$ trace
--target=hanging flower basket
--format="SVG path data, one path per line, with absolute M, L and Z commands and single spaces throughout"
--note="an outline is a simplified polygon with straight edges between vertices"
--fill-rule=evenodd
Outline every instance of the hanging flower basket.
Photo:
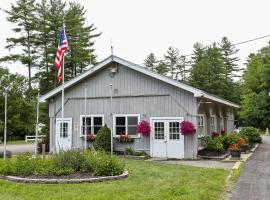
M 139 133 L 143 135 L 144 136 L 149 136 L 150 134 L 151 128 L 149 122 L 145 120 L 141 120 L 136 127 L 137 133 Z
M 192 122 L 188 121 L 184 121 L 180 123 L 181 128 L 180 126 L 180 128 L 182 135 L 191 135 L 195 133 L 196 132 L 196 128 L 195 130 L 193 123 L 192 125 Z
M 133 143 L 134 142 L 134 138 L 130 138 L 129 135 L 125 134 L 123 134 L 116 138 L 116 140 L 120 143 Z

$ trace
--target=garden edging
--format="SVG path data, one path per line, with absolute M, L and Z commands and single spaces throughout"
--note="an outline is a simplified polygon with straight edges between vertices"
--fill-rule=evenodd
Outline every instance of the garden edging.
M 0 176 L 0 179 L 3 179 L 15 182 L 26 183 L 48 184 L 68 184 L 87 183 L 100 182 L 112 180 L 117 180 L 127 178 L 129 175 L 128 171 L 124 171 L 122 174 L 115 176 L 110 176 L 94 177 L 90 178 L 74 179 L 64 179 L 58 178 L 60 179 L 53 178 L 55 179 L 37 178 L 32 178 L 13 176 Z

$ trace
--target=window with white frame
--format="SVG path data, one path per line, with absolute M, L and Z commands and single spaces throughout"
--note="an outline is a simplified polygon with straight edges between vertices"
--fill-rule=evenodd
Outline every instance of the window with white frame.
M 205 135 L 205 133 L 204 128 L 205 130 L 204 123 L 204 115 L 198 115 L 197 118 L 197 126 L 198 136 L 200 137 Z
M 60 122 L 60 137 L 63 138 L 67 138 L 68 136 L 68 123 L 66 122 Z
M 85 132 L 85 128 L 87 134 L 92 134 L 96 135 L 99 130 L 104 124 L 104 119 L 103 115 L 81 115 L 81 124 L 80 122 L 81 130 L 81 136 L 84 136 Z
M 210 119 L 210 129 L 211 133 L 215 132 L 216 130 L 216 117 L 215 116 L 211 116 Z
M 137 136 L 137 134 L 136 127 L 140 119 L 139 120 L 140 116 L 138 115 L 114 115 L 114 134 L 117 135 L 121 135 L 126 134 L 132 136 Z
M 220 117 L 220 129 L 223 130 L 224 130 L 224 118 L 222 117 Z

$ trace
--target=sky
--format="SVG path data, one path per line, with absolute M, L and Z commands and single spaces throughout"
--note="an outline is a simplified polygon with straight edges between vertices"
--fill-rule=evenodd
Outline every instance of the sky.
M 83 5 L 87 11 L 87 18 L 88 24 L 94 24 L 102 34 L 96 41 L 95 46 L 97 56 L 99 61 L 109 56 L 111 52 L 110 47 L 112 42 L 115 55 L 136 63 L 141 65 L 148 54 L 153 52 L 159 60 L 162 58 L 169 46 L 172 46 L 179 49 L 180 54 L 184 55 L 191 54 L 194 43 L 199 42 L 205 45 L 209 45 L 214 42 L 219 42 L 223 36 L 227 36 L 232 43 L 236 43 L 247 40 L 270 34 L 269 10 L 270 4 L 270 0 L 202 0 L 132 0 L 75 0 Z M 270 37 L 237 46 L 239 50 L 238 55 L 240 59 L 239 65 L 244 66 L 246 59 L 250 53 L 257 52 L 261 47 L 265 46 L 270 39 Z M 6 43 L 6 38 L 13 34 L 11 30 L 12 24 L 6 21 L 6 14 L 0 11 L 0 57 L 10 53 L 5 49 Z M 17 63 L 5 65 L 14 73 L 16 72 L 27 76 L 27 68 Z M 9 9 L 11 4 L 16 0 L 0 0 L 0 8 L 5 9 Z

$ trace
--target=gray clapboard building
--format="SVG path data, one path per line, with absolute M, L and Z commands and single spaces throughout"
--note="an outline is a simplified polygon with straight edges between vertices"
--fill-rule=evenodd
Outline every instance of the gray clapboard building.
M 100 127 L 106 124 L 112 131 L 114 139 L 114 151 L 125 151 L 126 147 L 131 147 L 135 151 L 145 151 L 153 157 L 176 158 L 196 158 L 198 150 L 200 146 L 200 138 L 213 132 L 219 132 L 223 129 L 230 133 L 234 128 L 234 116 L 233 109 L 238 107 L 238 105 L 195 88 L 156 73 L 144 67 L 140 66 L 118 57 L 112 55 L 78 76 L 69 81 L 64 84 L 65 91 L 64 110 L 64 120 L 61 120 L 61 86 L 40 97 L 40 101 L 48 101 L 49 107 L 50 152 L 56 152 L 60 149 L 82 148 L 84 143 L 84 128 L 86 128 L 87 133 L 96 134 Z M 189 120 L 196 126 L 196 133 L 189 136 L 185 136 L 179 134 L 180 124 L 184 120 Z M 136 126 L 141 119 L 149 121 L 151 128 L 151 132 L 150 136 L 142 136 L 136 132 Z M 134 139 L 134 142 L 128 144 L 118 143 L 116 139 L 121 134 L 127 134 Z M 86 112 L 85 109 L 85 95 L 86 97 Z

